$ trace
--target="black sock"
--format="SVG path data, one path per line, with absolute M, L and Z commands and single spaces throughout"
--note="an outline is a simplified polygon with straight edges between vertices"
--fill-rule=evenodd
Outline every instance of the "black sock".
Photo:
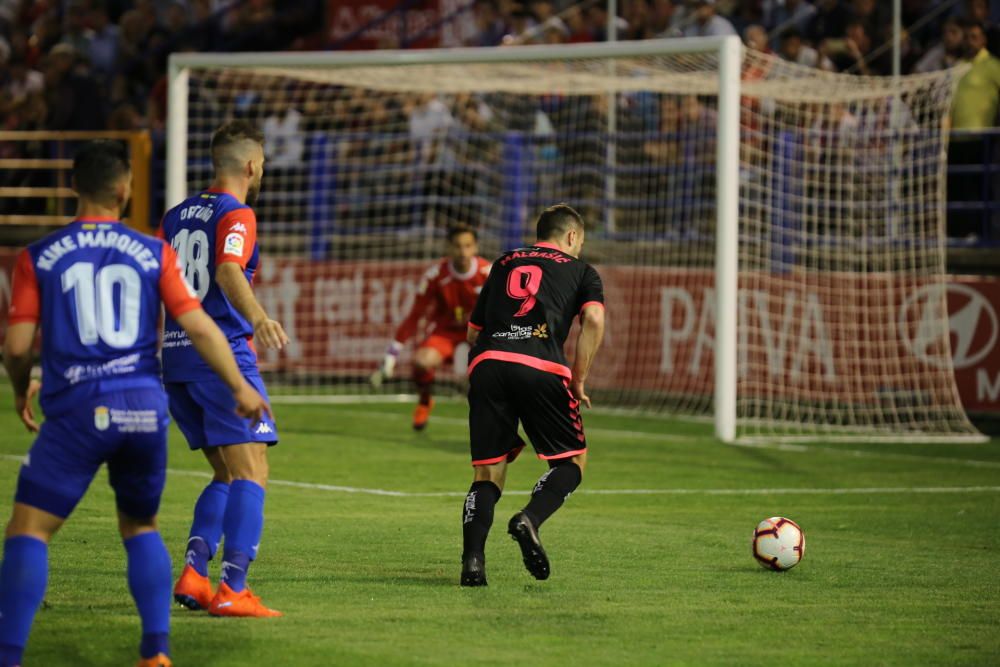
M 561 507 L 570 494 L 578 487 L 582 479 L 581 469 L 574 463 L 565 463 L 553 467 L 543 474 L 535 486 L 529 503 L 523 510 L 529 517 L 537 528 Z
M 501 491 L 497 485 L 489 481 L 475 481 L 471 486 L 463 507 L 463 557 L 474 554 L 484 554 L 486 541 L 494 518 L 494 508 L 501 495 Z

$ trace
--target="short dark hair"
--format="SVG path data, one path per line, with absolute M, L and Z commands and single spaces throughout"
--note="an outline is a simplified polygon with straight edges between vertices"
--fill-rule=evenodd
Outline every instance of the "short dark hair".
M 233 120 L 225 123 L 217 129 L 212 135 L 210 151 L 214 168 L 223 170 L 238 167 L 239 157 L 232 154 L 231 149 L 236 147 L 241 143 L 249 141 L 262 146 L 264 142 L 264 133 L 251 123 L 241 120 Z
M 584 229 L 584 223 L 581 215 L 566 203 L 559 203 L 545 209 L 539 216 L 536 226 L 537 240 L 549 240 L 561 235 L 573 227 Z
M 109 204 L 115 200 L 115 187 L 120 180 L 128 176 L 130 171 L 130 163 L 129 154 L 122 142 L 111 140 L 93 140 L 85 143 L 77 150 L 74 156 L 72 175 L 75 189 L 81 197 Z
M 475 228 L 467 224 L 462 223 L 458 223 L 449 226 L 446 233 L 446 237 L 449 242 L 454 241 L 457 236 L 467 233 L 472 235 L 474 239 L 478 242 L 478 234 Z
M 974 29 L 980 30 L 984 35 L 987 33 L 986 28 L 983 22 L 970 18 L 966 18 L 963 25 L 963 29 L 966 31 Z
M 792 26 L 782 31 L 780 37 L 780 41 L 784 42 L 791 39 L 797 39 L 801 41 L 803 39 L 803 35 L 801 31 L 796 27 Z

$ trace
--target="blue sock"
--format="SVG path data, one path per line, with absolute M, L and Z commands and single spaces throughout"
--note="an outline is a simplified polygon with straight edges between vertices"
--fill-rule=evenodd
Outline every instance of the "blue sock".
M 169 641 L 170 610 L 172 599 L 172 575 L 169 555 L 159 533 L 154 531 L 143 533 L 124 541 L 128 557 L 127 579 L 142 622 L 142 639 L 139 652 L 143 658 L 153 657 L 160 653 L 169 654 Z
M 253 481 L 240 479 L 232 481 L 223 525 L 225 537 L 222 571 L 222 582 L 226 583 L 234 592 L 241 592 L 245 586 L 247 570 L 251 561 L 255 559 L 262 532 L 265 489 Z
M 216 554 L 223 532 L 223 522 L 229 494 L 229 483 L 214 481 L 205 487 L 194 508 L 194 517 L 189 535 L 185 560 L 202 576 L 208 576 L 208 562 Z
M 31 536 L 16 536 L 7 539 L 4 544 L 3 564 L 0 568 L 0 642 L 0 667 L 8 667 L 21 664 L 22 656 L 35 614 L 43 599 L 47 583 L 47 546 L 45 542 Z

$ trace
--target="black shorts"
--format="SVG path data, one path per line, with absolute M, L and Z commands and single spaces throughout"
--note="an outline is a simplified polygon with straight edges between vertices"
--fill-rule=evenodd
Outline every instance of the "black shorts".
M 485 360 L 476 365 L 471 375 L 469 392 L 471 453 L 473 465 L 490 465 L 505 459 L 512 461 L 524 445 L 517 433 L 519 419 L 540 460 L 568 458 L 583 453 L 587 446 L 578 402 L 569 391 L 568 380 L 558 375 L 517 363 L 494 360 Z

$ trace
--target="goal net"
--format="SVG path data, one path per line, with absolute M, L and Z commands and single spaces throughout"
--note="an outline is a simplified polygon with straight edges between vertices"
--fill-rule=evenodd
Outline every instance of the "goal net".
M 890 80 L 823 73 L 740 48 L 734 40 L 708 39 L 566 47 L 353 54 L 185 54 L 171 59 L 168 203 L 206 186 L 210 179 L 209 140 L 213 129 L 231 117 L 258 122 L 267 135 L 265 179 L 257 210 L 262 261 L 255 289 L 266 309 L 284 324 L 292 342 L 283 352 L 262 352 L 260 361 L 277 394 L 372 394 L 366 381 L 413 301 L 422 273 L 444 254 L 444 232 L 451 223 L 470 223 L 479 233 L 481 254 L 488 258 L 532 240 L 534 217 L 549 204 L 566 201 L 580 211 L 589 225 L 584 256 L 604 278 L 609 327 L 588 385 L 599 403 L 667 414 L 714 415 L 721 438 L 844 437 L 907 439 L 966 439 L 978 437 L 961 407 L 953 377 L 945 296 L 943 236 L 945 131 L 955 75 L 949 72 Z M 391 392 L 408 391 L 409 364 L 420 334 L 404 350 Z M 443 385 L 459 380 L 464 370 L 464 353 L 437 375 Z

